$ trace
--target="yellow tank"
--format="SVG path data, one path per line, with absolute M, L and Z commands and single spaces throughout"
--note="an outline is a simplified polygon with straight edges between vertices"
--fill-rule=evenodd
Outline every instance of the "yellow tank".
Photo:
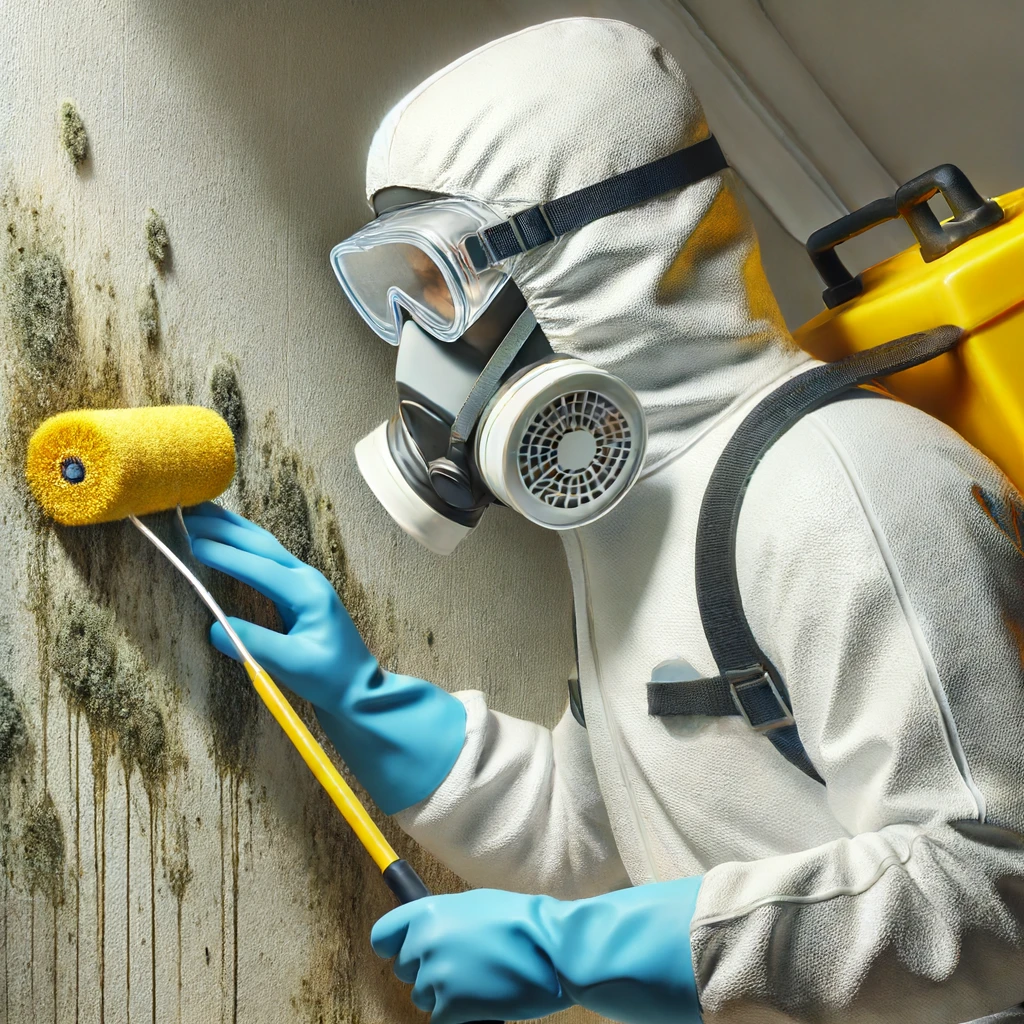
M 988 210 L 984 220 L 996 223 L 968 224 L 965 241 L 941 238 L 964 219 L 954 198 L 949 200 L 956 216 L 940 225 L 923 203 L 942 188 L 911 188 L 911 200 L 903 192 L 926 176 L 899 189 L 894 200 L 878 201 L 874 217 L 861 210 L 811 237 L 807 246 L 828 284 L 827 269 L 842 283 L 825 299 L 834 303 L 794 333 L 795 340 L 812 355 L 828 362 L 910 333 L 943 324 L 956 324 L 968 332 L 958 347 L 950 353 L 884 380 L 888 392 L 946 422 L 1001 467 L 1019 489 L 1024 489 L 1024 189 L 995 198 L 1002 214 L 967 187 Z M 834 244 L 896 215 L 904 216 L 923 243 L 897 254 L 850 280 L 832 251 Z M 947 164 L 941 170 L 961 173 Z

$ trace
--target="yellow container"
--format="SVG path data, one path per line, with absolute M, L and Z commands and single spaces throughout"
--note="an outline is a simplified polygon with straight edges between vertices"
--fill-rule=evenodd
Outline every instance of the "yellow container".
M 967 332 L 964 340 L 950 353 L 884 380 L 885 390 L 948 424 L 1001 467 L 1019 489 L 1024 490 L 1024 193 L 1023 189 L 996 198 L 1004 218 L 940 257 L 925 263 L 920 245 L 910 248 L 861 273 L 862 293 L 818 315 L 794 333 L 795 340 L 813 356 L 829 362 L 910 333 L 944 324 L 956 324 Z

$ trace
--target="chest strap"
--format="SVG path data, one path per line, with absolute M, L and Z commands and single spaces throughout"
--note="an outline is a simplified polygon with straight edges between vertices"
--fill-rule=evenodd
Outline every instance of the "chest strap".
M 927 361 L 952 349 L 965 333 L 958 326 L 946 325 L 900 338 L 833 363 L 817 366 L 791 379 L 766 397 L 748 414 L 725 447 L 711 475 L 702 503 L 697 527 L 695 569 L 697 601 L 704 631 L 720 674 L 704 679 L 648 683 L 648 711 L 655 716 L 687 715 L 740 716 L 754 730 L 764 734 L 787 760 L 813 779 L 822 783 L 800 740 L 787 689 L 780 673 L 755 640 L 743 610 L 735 562 L 736 536 L 742 502 L 753 472 L 771 446 L 806 414 L 826 404 L 846 390 Z

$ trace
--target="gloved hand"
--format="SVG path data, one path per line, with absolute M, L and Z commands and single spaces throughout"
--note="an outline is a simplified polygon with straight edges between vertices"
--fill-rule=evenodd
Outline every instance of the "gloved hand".
M 251 586 L 274 602 L 286 631 L 281 633 L 235 618 L 229 620 L 247 648 L 273 678 L 313 704 L 322 726 L 344 760 L 384 813 L 393 814 L 426 798 L 440 785 L 455 763 L 465 740 L 466 712 L 461 701 L 426 681 L 383 671 L 365 645 L 337 594 L 323 575 L 294 557 L 269 533 L 248 520 L 208 502 L 191 510 L 184 518 L 196 559 Z M 213 623 L 210 640 L 219 651 L 237 659 L 237 654 L 221 625 Z
M 431 1024 L 456 1024 L 481 1019 L 522 1020 L 549 1014 L 577 1003 L 607 1017 L 632 1024 L 699 1024 L 701 1018 L 691 958 L 689 928 L 702 878 L 692 877 L 635 887 L 577 901 L 560 901 L 550 897 L 486 890 L 429 897 L 401 906 L 382 917 L 372 929 L 371 943 L 378 956 L 395 957 L 394 972 L 401 981 L 413 984 L 412 1001 L 420 1009 L 431 1013 Z

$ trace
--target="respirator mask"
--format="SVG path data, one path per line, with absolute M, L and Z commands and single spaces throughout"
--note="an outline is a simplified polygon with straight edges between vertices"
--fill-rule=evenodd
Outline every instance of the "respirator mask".
M 448 554 L 478 522 L 489 504 L 502 503 L 543 527 L 559 530 L 585 526 L 611 510 L 626 495 L 641 469 L 646 443 L 645 417 L 635 393 L 616 376 L 577 358 L 555 355 L 514 282 L 513 273 L 521 255 L 601 217 L 694 182 L 728 166 L 715 139 L 711 136 L 693 146 L 504 220 L 481 201 L 397 187 L 384 189 L 373 198 L 377 219 L 331 250 L 331 263 L 347 297 L 374 332 L 397 349 L 398 413 L 356 444 L 359 471 L 385 509 L 405 531 L 436 553 Z

